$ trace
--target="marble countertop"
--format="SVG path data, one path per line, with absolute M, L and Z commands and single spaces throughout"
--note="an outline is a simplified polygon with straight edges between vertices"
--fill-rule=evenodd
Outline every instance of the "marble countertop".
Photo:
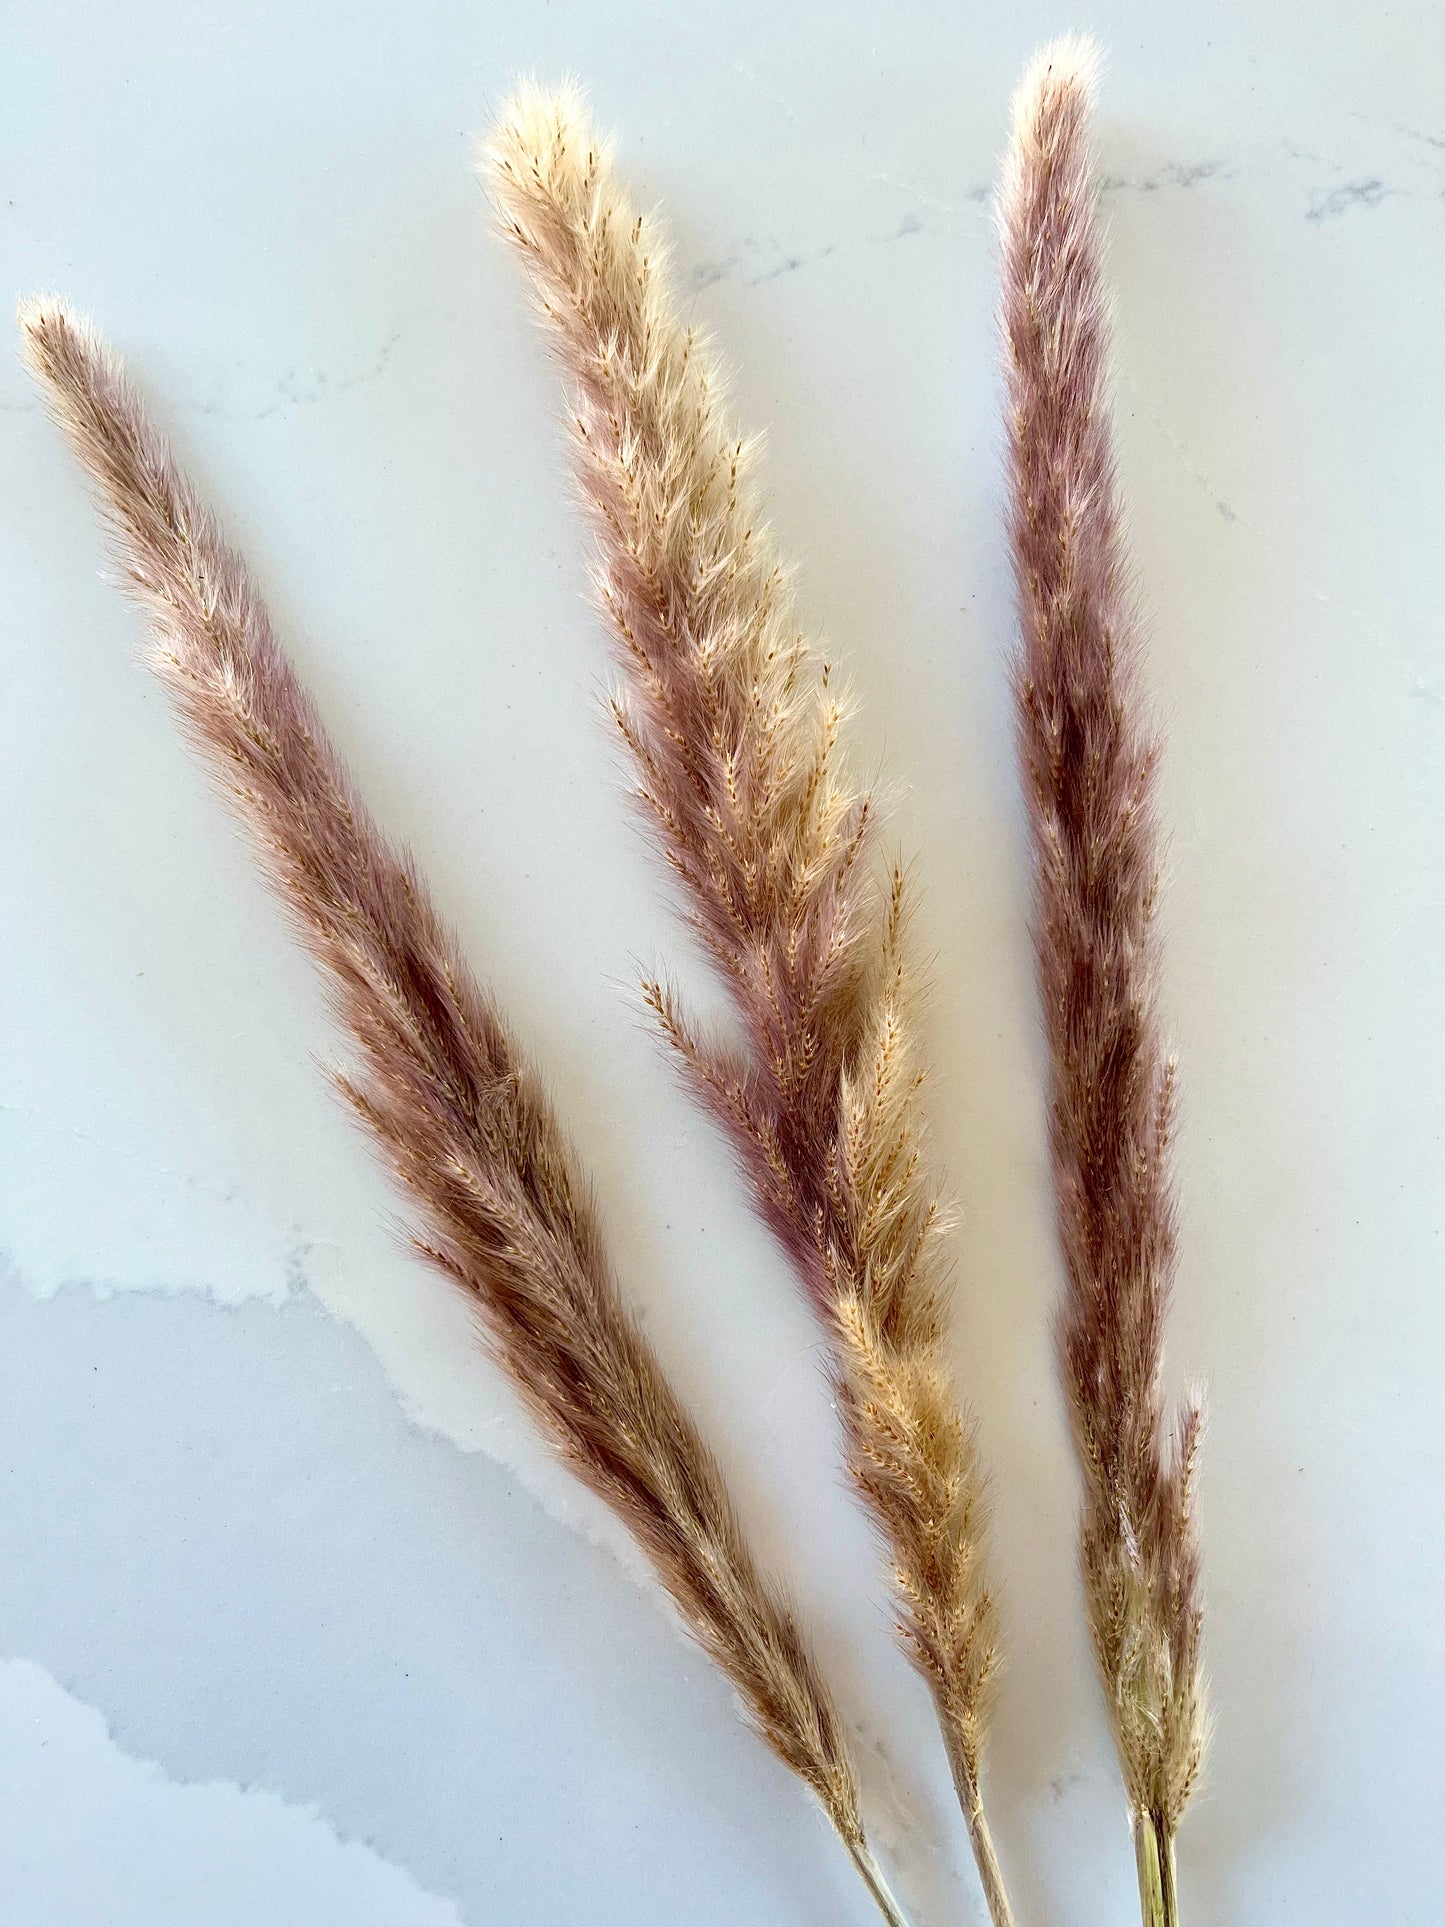
M 794 1591 L 858 1737 L 878 1839 L 919 1927 L 983 1918 L 923 1691 L 892 1644 L 876 1553 L 844 1489 L 818 1338 L 710 1127 L 693 1112 L 637 1008 L 638 967 L 664 961 L 705 1003 L 711 994 L 623 801 L 552 373 L 469 169 L 471 142 L 518 72 L 582 77 L 640 199 L 665 206 L 680 285 L 734 368 L 740 418 L 767 431 L 766 484 L 804 612 L 856 684 L 860 754 L 895 786 L 894 825 L 920 880 L 937 1148 L 960 1200 L 956 1357 L 990 1469 L 1006 1661 L 989 1764 L 989 1796 L 1022 1927 L 1131 1920 L 1133 1859 L 1075 1583 L 1076 1482 L 1048 1339 L 1058 1285 L 1007 671 L 1011 640 L 989 199 L 1014 79 L 1038 42 L 1071 23 L 1096 31 L 1109 56 L 1101 109 L 1122 474 L 1152 632 L 1146 683 L 1166 727 L 1165 1009 L 1183 1069 L 1182 1259 L 1169 1372 L 1209 1387 L 1203 1514 L 1215 1744 L 1179 1853 L 1193 1927 L 1331 1927 L 1438 1920 L 1438 1760 L 1445 1727 L 1445 649 L 1438 578 L 1445 504 L 1445 27 L 1425 0 L 1379 9 L 1106 0 L 1078 22 L 1041 7 L 559 3 L 46 4 L 0 25 L 0 235 L 14 292 L 61 291 L 97 316 L 254 566 L 285 639 L 377 813 L 412 849 L 545 1074 L 594 1175 L 626 1290 L 726 1463 L 757 1546 Z M 0 568 L 5 616 L 0 1084 L 0 1922 L 5 1927 L 867 1926 L 869 1905 L 805 1795 L 752 1739 L 610 1521 L 536 1445 L 452 1293 L 405 1253 L 390 1193 L 316 1067 L 341 1055 L 313 979 L 144 673 L 80 483 L 15 359 L 0 365 Z

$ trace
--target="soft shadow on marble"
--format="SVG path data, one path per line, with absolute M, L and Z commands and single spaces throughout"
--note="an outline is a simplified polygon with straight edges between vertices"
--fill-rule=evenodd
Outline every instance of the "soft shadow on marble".
M 360 1840 L 475 1923 L 511 1917 L 602 1920 L 593 1904 L 600 1867 L 633 1923 L 736 1921 L 739 1912 L 776 1922 L 850 1918 L 866 1905 L 835 1866 L 825 1825 L 743 1728 L 705 1660 L 672 1635 L 663 1601 L 639 1590 L 602 1551 L 558 1527 L 496 1465 L 409 1426 L 365 1344 L 302 1291 L 280 1306 L 66 1289 L 42 1305 L 12 1282 L 0 1287 L 0 1442 L 8 1472 L 5 1532 L 12 1580 L 0 1611 L 0 1653 L 41 1664 L 69 1694 L 101 1709 L 117 1746 L 185 1782 L 230 1781 L 318 1811 L 342 1841 Z
M 273 1793 L 222 1782 L 183 1784 L 171 1780 L 153 1763 L 132 1758 L 113 1743 L 101 1714 L 66 1693 L 34 1662 L 13 1660 L 0 1665 L 0 1788 L 8 1823 L 0 1838 L 0 1882 L 10 1920 L 44 1921 L 53 1927 L 94 1922 L 103 1896 L 105 1927 L 156 1927 L 169 1920 L 228 1927 L 435 1927 L 460 1927 L 461 1918 L 449 1902 L 426 1894 L 400 1871 L 357 1842 L 341 1842 L 312 1809 L 289 1806 Z

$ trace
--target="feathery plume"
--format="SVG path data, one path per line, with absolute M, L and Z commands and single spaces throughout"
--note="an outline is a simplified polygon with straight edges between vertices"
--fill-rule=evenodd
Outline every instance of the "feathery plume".
M 902 1922 L 865 1841 L 843 1726 L 792 1614 L 755 1568 L 717 1467 L 618 1294 L 591 1195 L 544 1092 L 492 1001 L 473 980 L 410 861 L 380 836 L 286 660 L 248 575 L 149 424 L 120 367 L 92 331 L 56 302 L 21 305 L 26 358 L 101 500 L 130 592 L 151 625 L 150 665 L 170 691 L 184 725 L 252 839 L 299 934 L 322 969 L 334 1013 L 357 1046 L 360 1069 L 336 1079 L 413 1204 L 418 1250 L 462 1287 L 479 1311 L 492 1351 L 567 1464 L 627 1525 L 694 1636 L 732 1683 L 760 1737 L 812 1788 L 890 1923 Z
M 1081 1556 L 1089 1619 L 1132 1813 L 1146 1921 L 1175 1922 L 1174 1835 L 1201 1766 L 1204 1741 L 1197 1530 L 1192 1496 L 1202 1414 L 1191 1400 L 1168 1437 L 1161 1382 L 1164 1323 L 1175 1260 L 1175 1215 L 1169 1155 L 1174 1071 L 1161 1039 L 1155 1008 L 1157 855 L 1152 793 L 1157 744 L 1142 719 L 1134 681 L 1140 634 L 1121 533 L 1107 394 L 1107 326 L 1088 137 L 1096 58 L 1088 43 L 1065 39 L 1043 50 L 1027 71 L 1014 101 L 1012 139 L 1000 201 L 1002 317 L 1007 362 L 1013 541 L 1023 645 L 1017 680 L 1021 748 L 1036 860 L 1036 935 L 1044 1015 L 1052 1062 L 1052 1161 L 1067 1279 L 1059 1345 L 1085 1487 Z
M 901 871 L 881 885 L 871 861 L 875 806 L 846 770 L 839 743 L 847 705 L 826 662 L 796 631 L 788 586 L 753 496 L 751 447 L 729 425 L 716 361 L 702 337 L 680 320 L 667 285 L 663 241 L 629 203 L 575 93 L 525 89 L 502 114 L 482 158 L 503 231 L 524 258 L 571 389 L 576 466 L 600 543 L 596 579 L 625 680 L 612 709 L 637 771 L 639 799 L 741 1020 L 740 1048 L 702 1037 L 661 982 L 646 993 L 693 1086 L 730 1136 L 760 1211 L 784 1246 L 829 1335 L 852 1476 L 892 1555 L 903 1642 L 932 1691 L 993 1921 L 1011 1920 L 980 1797 L 980 1756 L 995 1649 L 995 1615 L 982 1570 L 983 1484 L 972 1439 L 949 1382 L 944 1345 L 944 1214 L 924 1167 Z

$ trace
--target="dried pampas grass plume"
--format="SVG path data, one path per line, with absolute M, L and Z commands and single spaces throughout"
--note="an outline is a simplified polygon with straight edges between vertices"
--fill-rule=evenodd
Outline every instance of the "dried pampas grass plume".
M 872 861 L 874 807 L 844 766 L 839 740 L 846 705 L 824 660 L 797 632 L 787 584 L 754 495 L 752 448 L 732 429 L 713 352 L 676 311 L 657 229 L 630 205 L 576 92 L 524 89 L 503 113 L 483 153 L 483 169 L 505 233 L 524 259 L 571 389 L 576 467 L 600 543 L 596 578 L 626 684 L 612 705 L 638 774 L 638 796 L 742 1023 L 738 1049 L 699 1036 L 665 985 L 647 993 L 698 1094 L 730 1135 L 760 1210 L 783 1244 L 830 1337 L 851 1473 L 891 1552 L 904 1642 L 933 1694 L 993 1921 L 1011 1918 L 982 1807 L 979 1764 L 996 1650 L 995 1614 L 982 1569 L 983 1485 L 974 1446 L 949 1381 L 944 1334 L 943 1213 L 924 1164 L 901 873 L 881 882 Z
M 1044 1014 L 1052 1062 L 1052 1154 L 1068 1290 L 1061 1321 L 1061 1356 L 1085 1481 L 1082 1558 L 1089 1617 L 1132 1813 L 1148 1927 L 1175 1922 L 1174 1835 L 1200 1770 L 1204 1741 L 1197 1530 L 1192 1502 L 1201 1410 L 1187 1403 L 1170 1436 L 1161 1389 L 1164 1323 L 1175 1260 L 1175 1215 L 1169 1161 L 1173 1071 L 1155 1018 L 1157 854 L 1151 795 L 1157 749 L 1134 690 L 1140 635 L 1121 534 L 1107 395 L 1107 319 L 1088 140 L 1096 58 L 1089 44 L 1066 39 L 1039 54 L 1020 85 L 999 211 L 1012 482 L 1012 530 L 1023 641 L 1018 687 L 1021 745 L 1036 857 L 1036 931 Z
M 760 1737 L 813 1789 L 890 1923 L 902 1922 L 865 1842 L 842 1724 L 790 1611 L 756 1571 L 716 1465 L 618 1295 L 592 1199 L 545 1094 L 489 997 L 474 983 L 412 865 L 378 833 L 281 651 L 253 584 L 147 421 L 118 365 L 90 329 L 55 302 L 21 305 L 26 358 L 104 507 L 129 590 L 151 624 L 150 664 L 171 692 L 183 723 L 257 847 L 273 884 L 324 975 L 333 1009 L 359 1051 L 360 1071 L 337 1079 L 416 1210 L 418 1249 L 465 1290 L 480 1314 L 493 1351 L 567 1464 L 628 1526 L 695 1637 L 731 1681 Z

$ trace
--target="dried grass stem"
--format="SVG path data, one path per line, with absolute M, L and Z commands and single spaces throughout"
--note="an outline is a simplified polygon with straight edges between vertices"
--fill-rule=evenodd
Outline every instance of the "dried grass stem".
M 150 665 L 170 691 L 183 724 L 251 838 L 298 933 L 320 966 L 335 1013 L 354 1044 L 359 1068 L 336 1079 L 412 1204 L 418 1250 L 468 1293 L 500 1363 L 567 1464 L 627 1525 L 693 1635 L 732 1683 L 752 1724 L 776 1755 L 811 1787 L 857 1865 L 871 1868 L 844 1727 L 790 1609 L 753 1563 L 718 1468 L 618 1293 L 590 1192 L 546 1096 L 493 1001 L 476 985 L 410 861 L 382 839 L 275 638 L 258 593 L 146 418 L 118 365 L 91 330 L 56 302 L 22 307 L 25 354 L 104 508 L 127 587 L 151 627 Z
M 708 342 L 678 315 L 656 224 L 631 205 L 576 93 L 523 90 L 501 115 L 483 159 L 502 231 L 524 260 L 569 386 L 576 475 L 598 539 L 596 579 L 622 678 L 612 709 L 634 765 L 638 803 L 678 883 L 692 923 L 731 997 L 739 1028 L 736 1042 L 702 1035 L 665 982 L 649 983 L 646 994 L 694 1090 L 729 1136 L 761 1214 L 779 1238 L 828 1335 L 851 1475 L 891 1555 L 902 1642 L 929 1685 L 956 1765 L 996 1924 L 1010 1920 L 978 1804 L 982 1748 L 997 1650 L 996 1613 L 983 1571 L 984 1485 L 974 1441 L 950 1380 L 945 1332 L 947 1210 L 927 1173 L 914 1019 L 918 975 L 907 951 L 904 874 L 876 865 L 876 806 L 848 771 L 843 749 L 848 700 L 827 660 L 798 631 L 787 580 L 756 497 L 754 445 L 727 418 L 724 384 Z
M 1012 536 L 1022 636 L 1017 683 L 1020 745 L 1036 862 L 1036 946 L 1052 1072 L 1051 1153 L 1067 1284 L 1058 1342 L 1083 1480 L 1082 1564 L 1088 1615 L 1134 1827 L 1148 1927 L 1174 1916 L 1173 1838 L 1200 1771 L 1205 1729 L 1200 1663 L 1201 1608 L 1194 1484 L 1202 1418 L 1194 1398 L 1170 1421 L 1162 1389 L 1164 1325 L 1175 1268 L 1176 1228 L 1170 1140 L 1175 1076 L 1156 1012 L 1158 862 L 1153 800 L 1157 747 L 1135 688 L 1141 633 L 1120 524 L 1107 380 L 1108 327 L 1089 144 L 1095 53 L 1072 39 L 1041 52 L 1020 84 L 1000 205 L 1002 316 L 1008 385 Z

